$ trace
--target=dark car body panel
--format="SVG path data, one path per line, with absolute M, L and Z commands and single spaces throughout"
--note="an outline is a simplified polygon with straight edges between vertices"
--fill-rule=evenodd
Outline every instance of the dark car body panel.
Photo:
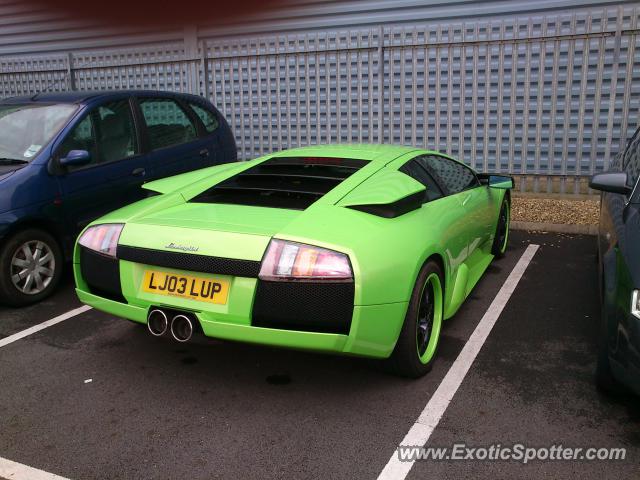
M 0 165 L 0 243 L 12 232 L 28 226 L 36 226 L 47 230 L 59 239 L 67 258 L 71 256 L 74 240 L 83 227 L 96 218 L 127 204 L 144 198 L 148 193 L 140 187 L 145 182 L 236 160 L 236 147 L 233 135 L 223 116 L 206 100 L 197 96 L 167 92 L 125 90 L 112 92 L 74 92 L 39 94 L 29 97 L 14 97 L 0 101 L 0 105 L 37 103 L 50 104 L 64 103 L 77 105 L 77 109 L 66 124 L 29 164 Z M 133 122 L 138 153 L 128 158 L 93 165 L 68 172 L 59 164 L 60 148 L 64 140 L 83 119 L 101 105 L 116 101 L 128 101 Z M 148 141 L 146 125 L 138 105 L 138 98 L 155 98 L 170 99 L 177 102 L 197 128 L 197 139 L 152 151 Z M 201 121 L 188 104 L 197 105 L 213 113 L 218 121 L 218 126 L 211 134 L 206 131 Z
M 606 329 L 609 359 L 613 376 L 640 395 L 640 319 L 631 313 L 633 291 L 640 288 L 640 206 L 638 186 L 630 197 L 614 193 L 602 193 L 602 199 L 598 243 L 603 309 L 602 320 Z M 629 148 L 640 148 L 629 142 L 624 153 L 615 159 L 611 168 L 616 171 L 624 171 L 628 166 L 625 162 Z

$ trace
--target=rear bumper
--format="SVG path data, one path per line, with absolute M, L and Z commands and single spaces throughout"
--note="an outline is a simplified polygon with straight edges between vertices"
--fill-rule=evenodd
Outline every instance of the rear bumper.
M 163 267 L 122 259 L 118 260 L 76 248 L 74 270 L 78 296 L 82 302 L 99 310 L 145 324 L 151 308 L 164 308 L 191 313 L 197 318 L 205 335 L 210 337 L 276 346 L 379 358 L 387 358 L 393 350 L 406 313 L 407 302 L 355 306 L 354 284 L 266 282 L 258 280 L 257 273 L 236 261 L 222 262 L 214 257 L 201 258 L 190 255 L 186 257 L 189 261 L 198 260 L 198 264 L 190 265 L 196 272 L 182 264 L 171 264 L 165 259 L 154 259 Z M 194 275 L 208 280 L 228 282 L 228 295 L 224 305 L 189 298 L 163 295 L 142 287 L 147 270 L 158 271 L 175 275 Z
M 376 358 L 385 358 L 390 355 L 394 347 L 407 307 L 407 303 L 390 304 L 354 307 L 351 329 L 348 335 L 299 331 L 252 326 L 250 316 L 244 318 L 228 317 L 224 314 L 193 311 L 200 324 L 205 335 L 213 338 L 282 347 Z M 76 292 L 82 302 L 104 312 L 143 324 L 147 324 L 147 314 L 151 305 L 123 303 L 95 295 L 77 287 Z M 171 308 L 180 308 L 172 304 Z

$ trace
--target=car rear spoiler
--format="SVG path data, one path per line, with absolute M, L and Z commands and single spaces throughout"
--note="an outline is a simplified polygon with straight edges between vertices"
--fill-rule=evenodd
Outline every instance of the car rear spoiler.
M 361 184 L 340 200 L 337 205 L 357 210 L 385 218 L 395 218 L 420 208 L 424 201 L 427 187 L 405 174 L 396 170 L 392 171 L 383 170 Z

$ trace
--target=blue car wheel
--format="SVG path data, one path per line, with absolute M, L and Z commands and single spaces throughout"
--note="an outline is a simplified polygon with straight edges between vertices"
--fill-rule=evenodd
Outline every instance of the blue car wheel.
M 15 234 L 5 242 L 0 251 L 0 303 L 12 306 L 23 306 L 38 302 L 50 295 L 55 289 L 60 280 L 62 269 L 63 259 L 61 250 L 56 239 L 46 232 L 38 229 L 26 229 Z

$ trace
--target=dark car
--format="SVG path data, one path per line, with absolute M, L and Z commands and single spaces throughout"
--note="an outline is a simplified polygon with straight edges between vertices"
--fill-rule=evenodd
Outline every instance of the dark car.
M 640 192 L 638 186 L 640 170 L 640 127 L 627 145 L 623 153 L 613 161 L 612 171 L 594 176 L 590 186 L 603 192 L 598 240 L 602 303 L 602 316 L 599 333 L 599 346 L 596 377 L 598 385 L 605 390 L 616 391 L 622 384 L 640 395 Z
M 16 97 L 0 101 L 0 303 L 18 306 L 39 301 L 53 291 L 59 280 L 64 261 L 70 259 L 75 238 L 88 223 L 108 212 L 140 199 L 146 195 L 141 186 L 143 182 L 236 160 L 236 146 L 231 130 L 221 114 L 207 101 L 197 96 L 153 91 L 119 91 L 113 92 L 37 94 L 31 97 Z

